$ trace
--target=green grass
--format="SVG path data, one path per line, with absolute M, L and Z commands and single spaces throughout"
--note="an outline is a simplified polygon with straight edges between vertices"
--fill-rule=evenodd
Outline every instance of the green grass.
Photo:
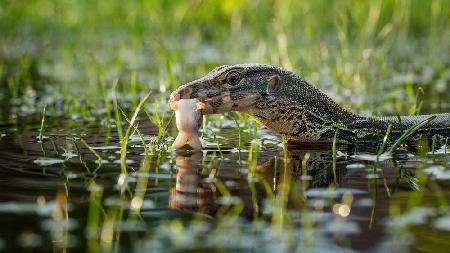
M 397 149 L 400 145 L 402 145 L 407 138 L 416 132 L 420 129 L 424 127 L 437 117 L 434 115 L 435 116 L 431 116 L 415 125 L 406 130 L 394 143 L 389 149 L 387 152 L 390 154 L 393 154 Z
M 336 173 L 337 154 L 337 150 L 336 146 L 337 142 L 337 137 L 339 129 L 340 128 L 336 128 L 333 139 L 332 146 L 332 166 L 334 182 L 337 186 L 338 183 Z
M 80 142 L 96 157 L 100 164 L 101 164 L 102 157 L 83 139 L 80 139 Z
M 387 128 L 386 133 L 384 137 L 381 145 L 379 149 L 378 150 L 377 154 L 376 161 L 379 161 L 380 156 L 384 153 L 385 149 L 389 136 L 390 133 L 392 128 L 392 124 L 389 124 Z
M 119 140 L 123 140 L 123 136 L 122 123 L 120 111 L 117 99 L 117 85 L 119 80 L 117 78 L 113 80 L 112 91 L 114 109 L 115 117 L 115 126 L 116 126 L 119 138 Z
M 443 88 L 433 88 L 448 82 L 446 55 L 450 54 L 449 18 L 450 14 L 446 1 L 394 0 L 362 2 L 346 1 L 221 1 L 191 1 L 177 2 L 155 1 L 130 1 L 125 4 L 121 1 L 71 1 L 37 0 L 25 3 L 10 0 L 0 2 L 0 30 L 4 39 L 0 41 L 1 91 L 5 96 L 2 118 L 10 118 L 11 107 L 22 103 L 32 107 L 44 102 L 26 94 L 46 96 L 49 109 L 59 111 L 61 116 L 73 113 L 77 106 L 84 117 L 89 117 L 95 109 L 106 108 L 109 114 L 108 93 L 111 87 L 104 85 L 119 77 L 117 94 L 126 94 L 118 100 L 126 100 L 129 107 L 134 108 L 147 90 L 166 95 L 181 83 L 189 81 L 204 74 L 217 65 L 244 62 L 263 62 L 292 69 L 354 110 L 396 114 L 417 113 L 420 108 L 424 111 L 444 111 L 449 97 Z M 24 41 L 36 41 L 31 48 Z M 369 94 L 386 94 L 384 97 L 374 97 Z M 47 84 L 53 85 L 58 89 L 46 89 Z M 62 101 L 64 106 L 51 106 Z M 419 96 L 424 104 L 418 103 Z
M 38 136 L 39 142 L 41 142 L 42 144 L 43 138 L 44 129 L 45 119 L 46 110 L 46 106 L 45 104 L 43 110 L 42 114 L 41 123 Z
M 164 142 L 165 137 L 167 137 L 168 133 L 168 128 L 174 117 L 175 113 L 173 112 L 171 113 L 169 118 L 166 124 L 166 120 L 164 116 L 164 112 L 160 112 L 159 108 L 159 104 L 158 100 L 155 100 L 153 104 L 154 106 L 154 111 L 155 112 L 151 113 L 149 111 L 144 108 L 143 109 L 146 115 L 150 122 L 152 122 L 158 129 L 157 139 L 159 144 L 165 143 Z
M 176 182 L 169 137 L 176 134 L 171 127 L 174 116 L 166 104 L 170 92 L 181 84 L 200 77 L 218 65 L 248 62 L 268 63 L 293 70 L 351 110 L 368 114 L 412 114 L 448 111 L 449 55 L 450 34 L 448 1 L 397 0 L 371 1 L 297 1 L 289 0 L 253 1 L 130 1 L 48 0 L 20 1 L 6 0 L 0 3 L 0 122 L 9 121 L 18 125 L 41 119 L 38 139 L 42 142 L 45 127 L 47 133 L 63 119 L 75 118 L 64 126 L 80 135 L 78 125 L 93 124 L 100 132 L 105 131 L 105 143 L 120 143 L 120 176 L 118 165 L 93 165 L 84 152 L 91 152 L 98 161 L 107 155 L 96 151 L 88 144 L 98 141 L 86 136 L 79 140 L 70 137 L 81 164 L 75 172 L 86 169 L 84 181 L 89 191 L 81 199 L 87 206 L 85 217 L 86 246 L 89 252 L 118 251 L 117 245 L 124 242 L 129 233 L 118 230 L 126 221 L 151 223 L 148 238 L 161 238 L 179 243 L 190 235 L 190 226 L 167 210 L 167 199 Z M 301 225 L 302 251 L 308 251 L 311 244 L 324 238 L 314 236 L 315 220 L 311 212 L 321 212 L 307 205 L 313 200 L 305 194 L 309 186 L 307 180 L 297 180 L 293 174 L 295 157 L 289 152 L 286 138 L 282 136 L 282 148 L 276 149 L 274 167 L 267 178 L 258 168 L 267 155 L 265 144 L 259 144 L 265 135 L 247 114 L 235 113 L 222 116 L 209 116 L 203 125 L 204 137 L 211 143 L 213 152 L 206 152 L 199 174 L 209 179 L 215 205 L 218 197 L 230 200 L 237 196 L 228 183 L 242 178 L 241 168 L 250 170 L 242 187 L 249 190 L 248 201 L 254 211 L 250 232 L 236 225 L 246 208 L 243 198 L 239 203 L 224 203 L 214 217 L 217 224 L 210 224 L 210 219 L 197 214 L 189 222 L 208 223 L 209 230 L 201 231 L 199 239 L 229 237 L 251 232 L 256 244 L 270 233 L 273 244 L 288 237 L 286 245 L 294 245 Z M 373 194 L 374 203 L 368 226 L 377 228 L 379 211 L 376 202 L 384 193 L 378 190 L 378 183 L 384 183 L 392 216 L 401 214 L 400 205 L 419 207 L 425 203 L 425 190 L 430 189 L 442 209 L 448 208 L 448 191 L 418 169 L 416 176 L 399 164 L 393 164 L 398 170 L 398 184 L 411 180 L 411 193 L 402 188 L 398 193 L 390 180 L 392 176 L 383 174 L 383 182 L 370 178 L 368 188 Z M 145 151 L 138 168 L 126 164 L 130 137 L 138 134 Z M 387 141 L 391 127 L 378 151 L 377 158 L 386 151 L 393 154 L 407 137 L 433 119 L 429 118 L 411 129 L 404 129 L 402 136 L 389 149 Z M 332 159 L 333 180 L 328 187 L 329 191 L 339 188 L 336 137 L 328 157 Z M 313 150 L 305 153 L 300 165 L 305 179 L 317 172 L 308 170 L 319 152 Z M 212 138 L 223 134 L 213 129 L 223 129 L 230 121 L 236 132 L 235 140 Z M 141 217 L 144 200 L 153 200 L 157 205 L 148 214 L 158 209 L 158 215 Z M 153 124 L 152 133 L 157 140 L 148 147 L 142 128 L 149 121 Z M 80 191 L 78 178 L 67 178 L 66 191 L 75 195 Z M 265 209 L 262 191 L 273 206 L 272 213 L 258 214 Z M 234 141 L 240 152 L 235 156 L 223 147 Z M 105 183 L 114 172 L 119 176 L 113 190 Z M 410 194 L 398 204 L 395 198 L 404 192 Z M 228 166 L 233 166 L 233 178 L 227 182 Z M 329 207 L 341 201 L 329 197 Z M 437 146 L 435 138 L 431 148 L 434 157 Z M 67 200 L 78 209 L 78 199 Z M 226 251 L 230 245 L 218 245 L 219 250 Z M 64 162 L 65 170 L 70 171 L 71 162 Z M 55 152 L 60 143 L 51 139 Z M 136 244 L 141 235 L 131 235 Z M 377 162 L 372 172 L 383 165 Z M 29 115 L 31 119 L 25 122 L 20 120 Z M 42 114 L 33 108 L 44 108 Z M 45 155 L 53 152 L 47 146 Z M 261 229 L 261 221 L 269 225 Z M 106 200 L 113 200 L 113 204 L 106 205 Z M 136 173 L 127 173 L 133 167 Z
M 135 110 L 129 122 L 129 126 L 127 128 L 124 136 L 121 142 L 120 156 L 121 172 L 123 174 L 127 174 L 126 158 L 128 141 L 130 137 L 131 132 L 135 127 L 137 117 L 147 99 L 148 99 L 151 93 L 150 92 L 143 98 L 142 98 Z M 145 146 L 145 142 L 143 142 L 144 147 Z

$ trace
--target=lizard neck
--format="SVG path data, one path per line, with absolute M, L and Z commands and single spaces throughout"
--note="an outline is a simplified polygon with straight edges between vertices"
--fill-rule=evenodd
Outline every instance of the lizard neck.
M 253 107 L 249 109 L 248 113 L 252 114 L 259 123 L 276 132 L 287 135 L 289 138 L 301 140 L 319 140 L 332 138 L 336 128 L 347 130 L 349 125 L 353 122 L 364 118 L 345 109 L 316 88 L 305 81 L 294 75 L 289 77 L 291 81 L 283 91 L 278 94 L 262 96 L 258 99 Z M 283 77 L 284 81 L 288 78 Z

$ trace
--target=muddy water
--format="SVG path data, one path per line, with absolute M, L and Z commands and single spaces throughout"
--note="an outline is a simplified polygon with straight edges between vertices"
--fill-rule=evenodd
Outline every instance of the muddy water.
M 130 252 L 179 252 L 184 251 L 231 252 L 446 252 L 450 247 L 450 170 L 448 148 L 437 146 L 433 150 L 423 141 L 416 146 L 402 149 L 393 156 L 383 155 L 376 160 L 377 147 L 339 146 L 334 160 L 331 145 L 283 144 L 280 137 L 262 129 L 241 127 L 240 135 L 232 120 L 223 119 L 222 129 L 208 123 L 202 130 L 205 147 L 203 152 L 173 154 L 170 150 L 172 138 L 166 138 L 166 143 L 156 144 L 157 129 L 143 118 L 139 126 L 149 150 L 146 155 L 140 136 L 133 135 L 129 143 L 126 160 L 127 174 L 121 172 L 120 147 L 115 128 L 99 127 L 98 122 L 77 122 L 56 119 L 48 121 L 42 141 L 38 138 L 40 124 L 38 120 L 25 124 L 1 124 L 0 129 L 0 250 L 4 252 Z

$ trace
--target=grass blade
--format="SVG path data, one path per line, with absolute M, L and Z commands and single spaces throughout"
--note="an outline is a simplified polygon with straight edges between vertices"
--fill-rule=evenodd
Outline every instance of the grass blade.
M 41 124 L 38 137 L 39 141 L 40 142 L 42 143 L 43 138 L 44 126 L 45 118 L 46 110 L 46 106 L 45 104 L 43 110 L 42 115 Z
M 119 109 L 117 99 L 117 87 L 119 79 L 117 78 L 113 80 L 112 91 L 113 102 L 115 114 L 115 120 L 116 126 L 118 133 L 119 138 L 122 142 L 123 138 L 123 132 L 122 127 L 121 116 L 119 112 Z
M 433 120 L 437 117 L 434 115 L 411 127 L 402 134 L 388 151 L 389 154 L 393 154 L 402 143 L 411 135 L 417 131 L 421 128 L 427 125 Z
M 332 147 L 332 151 L 333 165 L 332 163 L 333 173 L 334 183 L 337 185 L 336 165 L 337 159 L 337 152 L 336 148 L 337 136 L 339 128 L 336 128 L 336 130 L 333 139 Z
M 379 150 L 378 151 L 377 155 L 376 160 L 379 161 L 379 157 L 383 154 L 388 138 L 392 128 L 392 124 L 389 124 L 384 138 L 383 137 L 383 142 Z
M 149 92 L 139 103 L 135 110 L 128 127 L 125 133 L 125 135 L 122 141 L 121 150 L 120 152 L 121 170 L 122 173 L 125 174 L 127 173 L 126 162 L 126 156 L 127 146 L 130 134 L 136 121 L 138 115 L 142 107 L 151 94 L 151 92 Z

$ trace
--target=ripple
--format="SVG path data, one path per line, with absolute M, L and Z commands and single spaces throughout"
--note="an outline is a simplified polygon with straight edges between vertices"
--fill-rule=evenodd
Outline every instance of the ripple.
M 424 170 L 427 174 L 431 175 L 437 179 L 446 180 L 450 180 L 450 171 L 449 169 L 445 169 L 445 167 L 440 165 L 436 165 L 438 166 L 433 166 L 429 167 Z
M 356 154 L 349 157 L 360 161 L 379 161 L 380 162 L 392 159 L 393 158 L 390 154 L 384 153 L 379 156 L 375 154 Z M 378 156 L 378 160 L 377 159 Z
M 37 159 L 32 162 L 41 166 L 47 166 L 56 164 L 60 164 L 65 162 L 65 160 L 57 159 L 47 158 L 43 158 L 41 159 Z
M 312 189 L 307 190 L 306 195 L 309 197 L 327 198 L 331 197 L 335 198 L 340 196 L 344 194 L 344 193 L 361 194 L 365 194 L 369 192 L 361 190 L 360 189 L 348 188 L 337 188 L 333 189 L 325 188 L 314 188 Z
M 434 227 L 440 230 L 449 231 L 450 231 L 450 215 L 449 215 L 436 219 L 434 223 Z

